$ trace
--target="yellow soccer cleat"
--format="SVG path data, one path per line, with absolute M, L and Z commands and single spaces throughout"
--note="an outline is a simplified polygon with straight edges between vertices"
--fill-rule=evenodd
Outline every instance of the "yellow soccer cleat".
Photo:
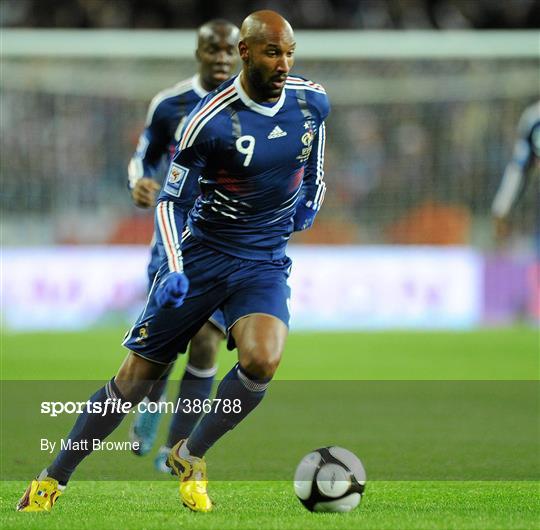
M 56 501 L 62 493 L 63 488 L 59 486 L 58 481 L 50 477 L 44 476 L 42 474 L 32 481 L 19 501 L 16 507 L 17 511 L 28 512 L 50 512 Z
M 179 490 L 180 497 L 184 505 L 193 511 L 200 512 L 208 512 L 212 510 L 212 502 L 207 492 L 207 484 L 206 463 L 203 458 L 194 457 L 190 460 L 184 459 L 178 456 L 178 450 L 186 440 L 180 440 L 170 451 L 167 461 L 167 466 L 171 468 L 171 472 L 179 477 L 180 481 Z

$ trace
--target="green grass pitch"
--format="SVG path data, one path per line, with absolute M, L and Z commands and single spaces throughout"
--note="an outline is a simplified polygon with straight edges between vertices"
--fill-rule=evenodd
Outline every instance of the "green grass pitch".
M 103 482 L 74 480 L 51 514 L 22 514 L 14 512 L 14 505 L 27 484 L 21 481 L 3 481 L 1 485 L 1 528 L 78 529 L 150 529 L 157 528 L 275 530 L 346 529 L 517 529 L 537 528 L 540 518 L 538 482 L 521 481 L 369 481 L 369 464 L 367 460 L 368 484 L 361 506 L 351 514 L 312 514 L 306 511 L 294 497 L 291 482 L 270 481 L 264 482 L 210 482 L 210 490 L 216 505 L 214 512 L 207 514 L 193 514 L 179 504 L 174 480 Z M 537 380 L 539 372 L 539 337 L 536 329 L 525 327 L 457 333 L 440 332 L 321 333 L 291 334 L 279 373 L 279 379 L 334 380 Z M 85 379 L 106 380 L 115 372 L 125 353 L 119 345 L 122 330 L 97 330 L 83 333 L 13 334 L 1 336 L 1 379 L 6 380 Z M 234 353 L 223 351 L 220 357 L 220 374 L 224 375 L 234 360 Z M 178 379 L 184 359 L 180 359 L 175 373 Z M 133 466 L 144 464 L 133 456 Z M 9 437 L 9 432 L 2 431 L 2 438 Z

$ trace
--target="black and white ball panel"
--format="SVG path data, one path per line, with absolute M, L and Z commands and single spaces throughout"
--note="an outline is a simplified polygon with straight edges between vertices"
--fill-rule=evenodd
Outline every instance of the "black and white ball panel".
M 361 461 L 355 454 L 348 450 L 340 447 L 329 447 L 328 450 L 332 456 L 347 466 L 352 473 L 357 482 L 361 485 L 365 486 L 366 480 L 366 473 Z
M 296 471 L 294 479 L 294 487 L 296 494 L 304 506 L 311 511 L 322 511 L 341 512 L 353 510 L 359 503 L 366 484 L 366 474 L 361 462 L 351 451 L 338 447 L 329 447 L 317 449 L 303 458 Z

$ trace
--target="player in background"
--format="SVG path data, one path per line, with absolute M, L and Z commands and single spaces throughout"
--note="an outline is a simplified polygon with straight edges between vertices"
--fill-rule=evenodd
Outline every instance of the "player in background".
M 294 62 L 295 42 L 291 25 L 276 12 L 265 10 L 250 14 L 242 24 L 238 48 L 242 64 L 242 74 L 222 84 L 219 89 L 203 99 L 186 120 L 178 147 L 156 206 L 157 237 L 162 249 L 162 261 L 145 308 L 123 342 L 129 352 L 117 375 L 88 399 L 92 410 L 112 401 L 116 409 L 106 414 L 81 413 L 67 438 L 74 444 L 83 440 L 104 440 L 128 414 L 119 405 L 139 403 L 181 352 L 185 351 L 190 340 L 218 307 L 224 311 L 229 349 L 237 347 L 238 361 L 220 382 L 211 411 L 206 413 L 186 440 L 179 440 L 169 453 L 168 464 L 180 480 L 179 490 L 182 503 L 194 511 L 208 512 L 213 508 L 207 488 L 205 453 L 224 435 L 247 417 L 260 404 L 279 364 L 288 332 L 290 288 L 287 283 L 292 263 L 284 251 L 292 232 L 310 228 L 325 196 L 324 171 L 325 120 L 330 110 L 325 90 L 316 83 L 289 74 Z M 29 486 L 18 505 L 20 511 L 49 511 L 80 462 L 91 453 L 91 448 L 79 451 L 63 449 Z
M 128 166 L 129 186 L 134 203 L 141 208 L 155 207 L 157 193 L 161 188 L 163 177 L 176 149 L 184 121 L 199 101 L 233 74 L 237 61 L 238 28 L 226 20 L 214 19 L 199 27 L 197 32 L 198 40 L 195 54 L 199 67 L 196 75 L 158 93 L 152 100 L 149 107 L 144 131 L 140 137 L 136 151 Z M 185 400 L 204 399 L 208 398 L 217 369 L 216 358 L 220 343 L 225 337 L 225 323 L 222 311 L 217 311 L 192 339 L 190 343 L 186 368 L 180 384 L 178 399 Z M 138 412 L 130 430 L 131 441 L 136 443 L 134 453 L 142 456 L 150 451 L 156 439 L 161 413 L 158 408 L 157 412 Z M 181 409 L 173 416 L 170 426 L 167 443 L 161 447 L 155 460 L 155 468 L 164 472 L 170 472 L 165 464 L 170 449 L 178 439 L 185 437 L 191 432 L 201 414 L 185 413 Z M 151 245 L 151 257 L 147 271 L 150 292 L 160 261 L 157 242 L 154 235 Z M 169 372 L 166 372 L 145 399 L 149 402 L 158 402 L 164 398 Z
M 515 144 L 511 160 L 506 167 L 500 184 L 492 205 L 492 214 L 495 225 L 496 236 L 499 241 L 507 237 L 509 231 L 508 218 L 512 208 L 526 188 L 533 169 L 538 167 L 540 160 L 540 100 L 526 108 L 520 119 L 518 127 L 518 137 Z

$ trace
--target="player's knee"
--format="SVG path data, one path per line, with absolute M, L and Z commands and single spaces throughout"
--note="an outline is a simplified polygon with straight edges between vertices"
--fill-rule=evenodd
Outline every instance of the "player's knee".
M 142 401 L 147 394 L 151 391 L 153 385 L 153 381 L 135 381 L 119 380 L 115 378 L 115 383 L 121 394 L 122 399 L 135 405 Z
M 223 336 L 219 330 L 211 325 L 206 325 L 192 338 L 189 353 L 189 363 L 196 368 L 201 369 L 208 369 L 215 366 L 217 354 L 219 349 L 220 342 L 223 338 Z
M 281 358 L 281 353 L 279 349 L 270 344 L 258 344 L 248 350 L 241 353 L 240 358 L 240 363 L 243 369 L 249 374 L 257 378 L 268 379 L 273 377 L 279 365 Z
M 114 379 L 115 384 L 119 391 L 123 400 L 136 404 L 140 402 L 151 390 L 153 385 L 163 374 L 168 368 L 168 366 L 155 364 L 130 352 L 124 361 Z

